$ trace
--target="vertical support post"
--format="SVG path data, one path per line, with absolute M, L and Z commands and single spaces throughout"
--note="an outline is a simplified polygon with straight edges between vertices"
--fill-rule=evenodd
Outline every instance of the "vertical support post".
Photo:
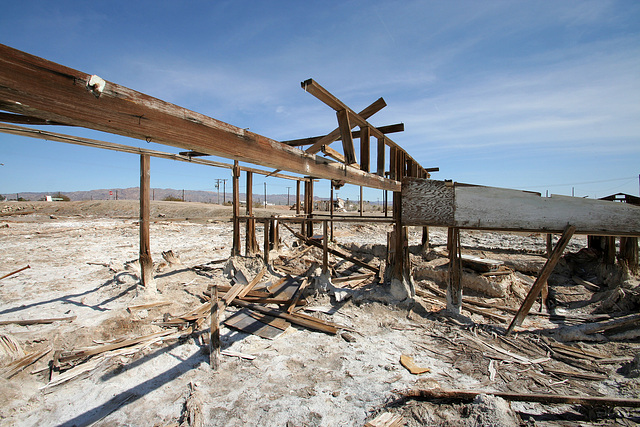
M 363 197 L 363 186 L 360 186 L 360 192 L 359 207 L 359 211 L 361 218 L 363 215 L 364 210 Z
M 210 366 L 212 370 L 218 370 L 220 363 L 220 343 L 219 320 L 219 310 L 218 289 L 215 285 L 211 287 L 211 310 L 210 312 L 211 316 L 209 348 L 210 358 Z
M 449 277 L 446 296 L 447 298 L 447 310 L 455 314 L 460 314 L 462 305 L 462 272 L 461 261 L 460 238 L 459 228 L 451 227 L 448 230 L 449 271 Z
M 265 265 L 268 265 L 269 263 L 270 241 L 269 243 L 270 225 L 270 221 L 269 219 L 265 219 L 264 224 L 264 261 Z
M 370 170 L 370 135 L 371 131 L 369 127 L 365 126 L 360 128 L 360 167 L 362 171 L 369 172 Z
M 314 198 L 313 193 L 313 178 L 309 177 L 308 181 L 305 181 L 305 213 L 308 220 L 311 220 L 313 216 L 313 202 Z M 313 221 L 307 221 L 306 232 L 306 237 L 313 237 Z
M 553 248 L 553 234 L 549 233 L 547 234 L 546 235 L 546 253 L 548 259 L 551 255 Z
M 377 138 L 377 175 L 384 176 L 385 172 L 385 141 L 384 137 L 382 138 Z
M 388 216 L 388 192 L 387 190 L 383 190 L 383 209 L 385 218 L 389 217 Z
M 233 189 L 232 217 L 233 225 L 233 238 L 231 256 L 239 256 L 241 251 L 240 246 L 241 245 L 240 238 L 239 207 L 240 203 L 239 198 L 239 187 L 240 169 L 238 161 L 234 161 L 232 185 Z
M 327 220 L 323 220 L 323 251 L 322 266 L 322 270 L 323 274 L 327 274 L 328 272 L 328 222 Z
M 153 277 L 153 263 L 150 251 L 150 234 L 149 230 L 150 224 L 150 156 L 147 154 L 140 154 L 140 236 L 139 259 L 141 270 L 141 282 L 147 292 L 155 293 L 155 283 Z
M 533 285 L 507 330 L 505 335 L 509 335 L 516 326 L 520 326 L 527 315 L 555 267 L 576 229 L 575 226 L 568 225 L 563 232 L 562 236 L 556 244 L 552 253 L 542 269 Z
M 629 269 L 634 274 L 638 272 L 639 260 L 638 237 L 620 237 L 620 260 L 626 262 Z
M 428 252 L 429 248 L 429 227 L 427 226 L 423 226 L 422 229 L 422 233 L 421 248 L 422 252 Z
M 253 256 L 258 250 L 255 226 L 255 219 L 249 218 L 246 223 L 246 239 L 245 243 L 247 256 Z M 246 215 L 253 218 L 253 199 L 252 195 L 253 183 L 253 172 L 247 171 L 246 174 Z
M 330 225 L 331 231 L 330 239 L 333 243 L 334 239 L 334 231 L 333 229 L 334 225 L 333 221 L 334 211 L 334 187 L 333 182 L 331 182 L 330 195 L 330 215 L 331 221 Z
M 300 180 L 297 180 L 296 183 L 296 215 L 299 215 L 300 213 L 300 192 Z

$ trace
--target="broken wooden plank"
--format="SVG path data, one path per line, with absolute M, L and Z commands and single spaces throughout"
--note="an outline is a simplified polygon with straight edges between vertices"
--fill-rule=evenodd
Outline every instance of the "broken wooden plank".
M 286 310 L 290 315 L 296 307 L 301 297 L 304 290 L 308 285 L 310 282 L 309 278 L 305 278 L 302 282 L 300 286 L 299 286 L 291 300 L 291 302 Z
M 152 303 L 137 305 L 135 305 L 127 307 L 127 311 L 132 312 L 138 310 L 145 310 L 151 308 L 159 307 L 169 305 L 173 304 L 172 303 L 171 301 L 159 301 L 157 302 Z
M 591 291 L 596 292 L 600 291 L 600 287 L 594 284 L 579 277 L 574 275 L 572 279 L 575 283 L 581 285 L 586 288 L 586 289 Z
M 326 324 L 318 319 L 315 322 L 296 315 L 294 315 L 277 310 L 249 303 L 239 300 L 235 300 L 233 304 L 266 314 L 277 317 L 283 318 L 291 323 L 306 327 L 310 329 L 316 330 L 334 335 L 337 334 L 338 328 Z
M 326 137 L 326 135 L 322 136 L 318 136 L 291 140 L 279 141 L 282 143 L 286 144 L 290 146 L 298 146 L 313 145 L 321 139 Z M 382 126 L 377 127 L 377 130 L 382 133 L 385 134 L 395 133 L 404 131 L 404 123 L 397 123 L 397 124 Z M 360 130 L 353 130 L 352 133 L 352 139 L 360 138 L 361 133 Z M 364 118 L 363 111 L 358 114 Z M 382 98 L 381 98 L 375 102 L 379 102 Z M 369 116 L 365 117 L 368 118 Z
M 610 377 L 606 375 L 583 372 L 562 370 L 553 368 L 543 367 L 544 372 L 558 376 L 575 378 L 580 379 L 598 381 L 602 381 Z
M 267 270 L 266 266 L 262 268 L 262 269 L 254 278 L 237 296 L 241 298 L 246 296 L 260 281 L 264 275 Z
M 221 351 L 221 355 L 222 355 L 230 357 L 235 357 L 244 359 L 249 360 L 253 360 L 257 357 L 256 356 L 227 349 Z
M 246 333 L 256 335 L 268 339 L 273 339 L 283 333 L 284 329 L 279 328 L 263 321 L 269 322 L 269 317 L 263 315 L 260 320 L 250 314 L 248 309 L 243 309 L 226 319 L 224 323 L 229 327 L 239 330 Z M 270 316 L 270 319 L 275 319 L 274 317 Z
M 210 307 L 210 335 L 209 344 L 210 366 L 212 370 L 218 370 L 220 363 L 220 339 L 219 316 L 220 314 L 219 309 L 218 288 L 214 285 L 211 292 Z
M 430 368 L 422 367 L 418 366 L 411 357 L 404 355 L 400 355 L 400 361 L 401 365 L 407 369 L 412 374 L 417 375 L 430 372 Z
M 74 315 L 74 316 L 58 318 L 33 319 L 15 320 L 6 320 L 0 321 L 0 325 L 4 325 L 15 324 L 23 326 L 39 324 L 49 324 L 60 321 L 61 322 L 71 322 L 78 317 Z
M 45 348 L 31 353 L 6 365 L 6 366 L 2 368 L 1 373 L 3 377 L 8 379 L 32 364 L 47 354 L 53 349 L 49 346 Z
M 556 335 L 557 339 L 564 341 L 578 341 L 582 340 L 591 341 L 601 338 L 596 335 L 614 329 L 640 325 L 640 314 L 636 313 L 606 321 L 602 322 L 595 322 L 576 326 L 559 328 Z
M 483 391 L 456 390 L 434 389 L 414 389 L 401 392 L 402 396 L 407 398 L 424 399 L 443 399 L 466 400 L 473 400 L 477 395 L 484 394 L 496 396 L 509 401 L 536 402 L 548 404 L 578 404 L 586 406 L 633 407 L 640 407 L 640 399 L 630 398 L 601 397 L 560 395 L 548 394 L 537 394 Z
M 339 277 L 331 279 L 332 283 L 336 284 L 337 283 L 342 283 L 354 281 L 364 280 L 372 277 L 376 277 L 374 273 L 369 273 L 365 274 L 355 275 Z
M 575 231 L 576 227 L 572 225 L 567 225 L 555 247 L 552 253 L 548 259 L 518 311 L 508 328 L 505 335 L 509 335 L 516 326 L 520 326 L 543 288 L 546 284 L 548 279 L 564 251 Z

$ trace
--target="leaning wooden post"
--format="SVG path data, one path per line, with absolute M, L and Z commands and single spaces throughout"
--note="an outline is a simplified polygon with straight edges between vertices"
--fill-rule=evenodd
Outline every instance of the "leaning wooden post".
M 322 266 L 322 270 L 323 274 L 327 274 L 328 272 L 328 239 L 329 235 L 328 230 L 328 222 L 327 220 L 323 220 L 323 251 Z
M 542 269 L 533 285 L 507 330 L 505 335 L 509 335 L 516 326 L 520 326 L 529 312 L 531 308 L 554 269 L 576 229 L 575 226 L 568 225 L 563 232 L 562 236 L 556 244 L 552 253 Z
M 270 226 L 270 221 L 269 219 L 265 219 L 264 224 L 264 260 L 265 266 L 269 264 L 270 240 L 269 242 Z
M 210 363 L 211 369 L 216 370 L 219 368 L 220 360 L 220 343 L 219 320 L 219 311 L 218 290 L 217 286 L 212 286 L 211 291 L 211 320 L 209 348 L 210 356 Z
M 239 207 L 239 187 L 240 169 L 238 160 L 234 162 L 232 182 L 233 194 L 232 218 L 233 224 L 233 238 L 231 256 L 239 256 L 241 251 L 240 246 L 241 245 L 240 238 Z
M 462 305 L 462 274 L 461 259 L 460 236 L 459 229 L 451 226 L 448 230 L 449 271 L 449 277 L 446 296 L 447 302 L 447 310 L 456 314 L 460 314 Z
M 141 284 L 145 287 L 145 291 L 151 291 L 155 294 L 155 283 L 153 277 L 153 263 L 150 251 L 150 235 L 149 231 L 150 221 L 150 157 L 147 153 L 140 155 L 140 248 L 139 259 L 141 270 Z

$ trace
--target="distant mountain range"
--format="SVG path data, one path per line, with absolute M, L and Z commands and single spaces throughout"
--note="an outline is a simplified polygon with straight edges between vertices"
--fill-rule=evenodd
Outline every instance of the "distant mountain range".
M 232 194 L 228 192 L 225 194 L 221 192 L 167 189 L 153 188 L 151 191 L 152 200 L 164 200 L 168 198 L 190 202 L 213 203 L 219 204 L 232 201 Z M 132 187 L 123 189 L 102 189 L 86 191 L 60 192 L 72 201 L 97 200 L 139 200 L 139 187 Z M 5 193 L 1 195 L 7 200 L 18 200 L 33 201 L 44 200 L 46 196 L 57 197 L 58 192 L 25 192 L 21 193 Z M 296 197 L 295 193 L 290 195 L 284 194 L 267 194 L 267 203 L 274 205 L 294 205 Z M 254 193 L 253 196 L 254 203 L 264 203 L 264 194 L 258 194 Z M 240 201 L 246 201 L 246 193 L 240 193 Z M 327 200 L 327 198 L 314 197 L 314 200 Z M 369 202 L 373 205 L 378 204 L 375 202 Z

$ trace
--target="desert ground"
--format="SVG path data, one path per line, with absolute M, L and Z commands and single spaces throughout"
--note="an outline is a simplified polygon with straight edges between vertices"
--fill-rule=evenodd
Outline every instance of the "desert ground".
M 207 301 L 211 286 L 231 286 L 240 273 L 250 280 L 264 270 L 262 256 L 230 258 L 232 232 L 230 207 L 198 203 L 160 202 L 152 203 L 151 245 L 158 293 L 152 295 L 141 288 L 136 262 L 139 242 L 137 202 L 125 201 L 80 202 L 0 202 L 0 277 L 27 266 L 31 267 L 0 280 L 0 425 L 13 426 L 179 426 L 348 426 L 379 425 L 383 413 L 405 426 L 534 426 L 637 425 L 640 421 L 639 408 L 507 401 L 490 392 L 536 393 L 640 399 L 640 343 L 637 325 L 591 332 L 575 328 L 638 312 L 640 302 L 638 277 L 622 266 L 602 266 L 587 248 L 585 236 L 574 236 L 549 281 L 547 304 L 536 303 L 517 333 L 504 337 L 507 326 L 545 261 L 546 235 L 462 231 L 463 253 L 502 262 L 499 272 L 484 274 L 465 267 L 463 280 L 465 300 L 462 316 L 448 315 L 442 295 L 446 285 L 446 229 L 430 228 L 430 249 L 420 250 L 421 229 L 411 227 L 409 240 L 415 297 L 404 301 L 393 300 L 388 285 L 373 275 L 360 280 L 329 283 L 319 277 L 320 249 L 304 247 L 288 230 L 281 228 L 282 247 L 269 255 L 274 264 L 266 269 L 256 288 L 267 288 L 287 274 L 309 278 L 300 312 L 337 325 L 338 333 L 324 333 L 291 324 L 269 339 L 233 329 L 222 322 L 241 309 L 231 304 L 221 315 L 221 356 L 219 369 L 211 370 L 208 351 L 208 320 L 194 331 L 167 327 L 166 323 L 200 307 Z M 333 245 L 374 266 L 384 267 L 388 225 L 335 223 Z M 442 399 L 425 401 L 402 397 L 406 390 L 462 389 L 488 392 L 468 401 Z M 367 274 L 352 263 L 330 255 L 332 278 Z M 119 348 L 64 361 L 61 356 L 112 345 Z M 399 361 L 408 357 L 425 372 L 415 375 Z M 256 216 L 289 215 L 289 211 L 256 209 Z M 19 369 L 11 369 L 28 354 L 35 359 Z M 63 319 L 45 323 L 27 324 L 34 319 Z M 257 241 L 262 243 L 262 225 L 257 226 Z M 165 261 L 161 253 L 171 251 L 173 257 Z

